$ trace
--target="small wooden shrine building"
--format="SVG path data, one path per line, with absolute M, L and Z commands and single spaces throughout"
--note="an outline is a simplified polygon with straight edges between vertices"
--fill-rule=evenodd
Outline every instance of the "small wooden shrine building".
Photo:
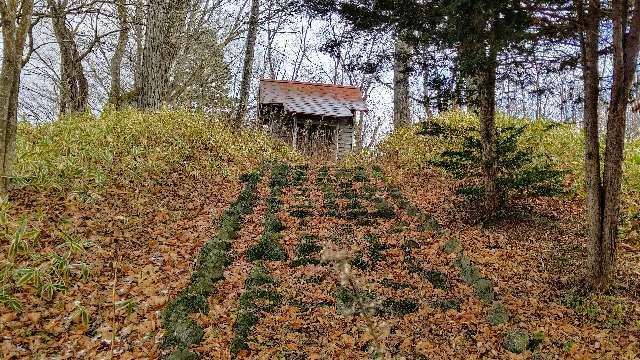
M 263 126 L 267 126 L 273 134 L 289 143 L 295 148 L 308 155 L 330 156 L 341 158 L 353 149 L 355 140 L 354 135 L 354 127 L 361 115 L 368 110 L 363 98 L 361 90 L 357 87 L 292 81 L 270 80 L 264 80 L 260 81 L 259 94 L 258 117 Z

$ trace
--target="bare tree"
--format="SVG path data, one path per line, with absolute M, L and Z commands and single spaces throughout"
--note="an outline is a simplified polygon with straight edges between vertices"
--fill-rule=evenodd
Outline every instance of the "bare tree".
M 121 106 L 122 100 L 121 69 L 129 37 L 129 27 L 128 10 L 124 0 L 114 0 L 114 4 L 116 8 L 119 28 L 119 33 L 117 42 L 110 65 L 111 83 L 108 102 L 117 108 Z
M 2 68 L 0 74 L 0 153 L 2 164 L 0 171 L 0 196 L 6 196 L 8 189 L 12 166 L 14 160 L 17 125 L 17 113 L 20 78 L 23 62 L 22 56 L 24 51 L 27 34 L 30 28 L 34 2 L 31 0 L 13 1 L 1 0 L 0 5 L 0 16 L 3 46 Z
M 255 54 L 256 41 L 258 32 L 260 4 L 259 0 L 252 0 L 245 49 L 245 53 L 241 84 L 240 89 L 238 106 L 235 119 L 235 127 L 238 128 L 242 126 L 243 120 L 246 115 L 253 72 L 253 66 Z
M 85 111 L 88 104 L 88 82 L 81 62 L 91 49 L 81 54 L 77 44 L 74 33 L 67 23 L 67 7 L 70 3 L 66 0 L 47 0 L 54 33 L 59 47 L 60 57 L 60 75 L 59 112 L 62 114 Z
M 170 80 L 170 71 L 179 49 L 179 43 L 191 2 L 182 0 L 150 0 L 146 18 L 145 38 L 141 66 L 141 73 L 138 94 L 138 107 L 145 109 L 155 109 L 161 106 L 169 90 Z

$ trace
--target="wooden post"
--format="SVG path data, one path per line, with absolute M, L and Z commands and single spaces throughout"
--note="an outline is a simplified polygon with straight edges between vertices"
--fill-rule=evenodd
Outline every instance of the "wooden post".
M 293 129 L 292 144 L 293 148 L 297 150 L 297 135 L 298 131 L 297 124 L 297 120 L 295 116 L 293 116 Z

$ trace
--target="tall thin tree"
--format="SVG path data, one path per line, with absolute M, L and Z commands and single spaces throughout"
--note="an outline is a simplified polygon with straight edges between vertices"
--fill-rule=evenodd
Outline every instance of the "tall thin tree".
M 401 34 L 396 34 L 395 44 L 393 73 L 394 77 L 393 101 L 394 107 L 394 127 L 398 128 L 412 124 L 411 123 L 410 81 L 411 73 L 412 47 L 403 39 Z
M 238 106 L 235 118 L 235 124 L 236 128 L 241 127 L 247 112 L 251 82 L 253 74 L 253 66 L 255 54 L 255 48 L 259 24 L 259 18 L 260 4 L 259 0 L 252 0 L 245 48 L 245 53 L 242 77 L 239 94 Z
M 89 87 L 82 62 L 88 51 L 81 53 L 73 30 L 69 25 L 67 21 L 68 10 L 67 12 L 68 1 L 51 0 L 47 0 L 55 37 L 59 47 L 60 57 L 60 73 L 59 96 L 58 102 L 60 114 L 77 113 L 85 111 L 88 105 Z
M 162 105 L 168 91 L 171 76 L 170 72 L 178 51 L 178 47 L 185 23 L 188 9 L 190 8 L 190 1 L 184 0 L 150 0 L 148 6 L 146 17 L 146 26 L 139 87 L 138 91 L 138 107 L 145 109 L 157 109 Z
M 640 0 L 612 0 L 612 10 L 613 34 L 612 38 L 613 60 L 613 79 L 607 118 L 604 163 L 601 163 L 600 150 L 598 109 L 598 98 L 600 93 L 598 59 L 598 43 L 600 36 L 601 9 L 602 5 L 601 0 L 575 0 L 578 22 L 580 29 L 585 99 L 584 110 L 585 138 L 585 171 L 587 194 L 588 218 L 591 248 L 591 284 L 594 291 L 606 291 L 610 288 L 615 269 L 619 226 L 621 195 L 623 153 L 625 138 L 625 128 L 630 91 L 635 74 L 640 46 Z
M 17 126 L 17 113 L 20 84 L 20 78 L 23 62 L 22 58 L 28 33 L 31 23 L 34 1 L 30 0 L 13 1 L 1 0 L 0 5 L 0 20 L 3 44 L 2 55 L 2 67 L 0 71 L 0 161 L 0 196 L 6 196 L 9 186 L 9 180 L 15 155 L 15 149 Z
M 122 100 L 121 69 L 129 37 L 129 23 L 127 6 L 124 0 L 115 0 L 116 11 L 118 20 L 119 31 L 118 39 L 110 65 L 111 85 L 109 95 L 109 103 L 117 108 L 121 106 Z

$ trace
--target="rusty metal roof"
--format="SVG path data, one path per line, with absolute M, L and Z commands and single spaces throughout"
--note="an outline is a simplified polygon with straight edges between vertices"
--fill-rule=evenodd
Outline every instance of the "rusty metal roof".
M 314 115 L 336 117 L 353 117 L 353 111 L 369 111 L 363 100 L 362 92 L 358 87 L 352 86 L 342 86 L 329 84 L 309 83 L 292 81 L 272 80 L 261 80 L 259 91 L 260 104 L 282 104 L 287 112 Z

